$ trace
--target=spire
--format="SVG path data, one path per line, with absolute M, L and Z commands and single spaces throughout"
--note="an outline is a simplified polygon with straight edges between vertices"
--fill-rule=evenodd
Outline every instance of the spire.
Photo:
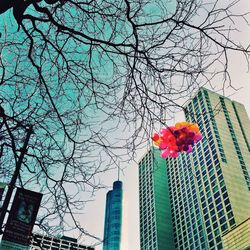
M 120 167 L 118 165 L 118 182 L 120 179 Z

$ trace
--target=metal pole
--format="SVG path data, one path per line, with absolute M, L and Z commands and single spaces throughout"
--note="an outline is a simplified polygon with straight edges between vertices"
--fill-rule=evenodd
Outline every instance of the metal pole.
M 8 186 L 8 188 L 5 199 L 3 203 L 3 205 L 1 209 L 0 220 L 0 234 L 4 233 L 3 232 L 2 228 L 4 219 L 7 211 L 8 207 L 13 191 L 15 187 L 16 181 L 20 172 L 21 167 L 23 160 L 24 157 L 27 150 L 29 140 L 31 135 L 33 131 L 32 126 L 31 126 L 27 129 L 27 133 L 23 146 L 20 151 L 21 151 L 20 155 L 16 164 L 16 167 L 14 173 L 10 182 Z

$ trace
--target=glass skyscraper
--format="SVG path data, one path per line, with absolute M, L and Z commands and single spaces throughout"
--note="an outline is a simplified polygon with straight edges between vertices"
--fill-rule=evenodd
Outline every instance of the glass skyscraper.
M 243 227 L 242 222 L 249 221 L 250 215 L 250 122 L 245 109 L 243 105 L 204 88 L 201 88 L 197 94 L 185 107 L 185 115 L 187 121 L 198 123 L 200 129 L 203 136 L 202 140 L 197 143 L 190 154 L 182 153 L 176 158 L 169 157 L 166 161 L 160 158 L 159 150 L 151 149 L 143 158 L 139 164 L 140 219 L 141 250 L 153 249 L 166 250 L 174 249 L 179 250 L 227 250 L 227 245 L 235 240 L 238 231 Z M 244 242 L 249 238 L 245 237 Z M 174 241 L 174 245 L 170 241 Z
M 122 182 L 120 181 L 115 181 L 113 184 L 113 189 L 108 192 L 106 196 L 106 203 L 105 218 L 104 233 L 103 246 L 103 250 L 120 250 L 121 235 L 122 217 L 122 195 Z
M 174 243 L 172 223 L 170 208 L 170 203 L 168 189 L 168 184 L 166 172 L 166 160 L 161 158 L 160 155 L 159 150 L 151 148 L 141 160 L 139 163 L 139 199 L 140 209 L 140 250 L 174 250 Z
M 199 249 L 218 250 L 223 249 L 222 236 L 250 217 L 250 180 L 249 176 L 250 168 L 250 123 L 245 109 L 243 105 L 206 89 L 202 88 L 192 100 L 186 105 L 185 112 L 187 121 L 197 122 L 203 136 L 202 140 L 196 144 L 190 154 L 183 153 L 177 158 L 167 158 L 167 174 L 168 178 L 171 207 L 171 211 L 174 233 L 175 248 L 179 250 L 184 249 Z M 168 209 L 167 213 L 171 213 Z

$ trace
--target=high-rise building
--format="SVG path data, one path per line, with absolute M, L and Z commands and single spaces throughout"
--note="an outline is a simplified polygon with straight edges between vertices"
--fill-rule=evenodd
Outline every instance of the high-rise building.
M 122 182 L 120 181 L 115 181 L 113 184 L 113 189 L 108 192 L 106 196 L 106 203 L 105 218 L 104 233 L 103 246 L 103 250 L 120 250 L 121 237 L 122 215 L 122 198 L 123 194 L 122 189 Z
M 201 88 L 195 97 L 186 105 L 185 114 L 187 121 L 197 122 L 203 136 L 202 140 L 193 147 L 193 151 L 189 154 L 183 153 L 177 158 L 167 158 L 167 172 L 169 188 L 174 234 L 175 248 L 179 250 L 184 249 L 196 250 L 201 249 L 218 250 L 223 249 L 222 242 L 222 236 L 250 217 L 250 179 L 249 175 L 250 171 L 250 123 L 245 109 L 243 105 L 206 89 Z M 166 213 L 171 212 L 166 209 Z
M 166 160 L 161 158 L 158 150 L 152 147 L 141 160 L 139 163 L 139 187 L 140 221 L 140 250 L 174 250 L 174 243 L 170 203 L 168 189 L 168 184 L 166 170 Z
M 80 244 L 77 243 L 77 239 L 65 236 L 64 236 L 60 238 L 48 236 L 41 235 L 37 234 L 33 234 L 32 237 L 30 247 L 31 250 L 78 250 L 94 250 L 94 248 L 92 247 L 90 247 Z

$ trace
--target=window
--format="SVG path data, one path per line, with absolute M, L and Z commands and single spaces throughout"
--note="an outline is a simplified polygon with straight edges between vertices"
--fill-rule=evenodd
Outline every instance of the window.
M 215 186 L 213 189 L 213 191 L 214 193 L 219 190 L 218 186 Z
M 218 211 L 223 208 L 222 204 L 221 203 L 216 206 L 217 210 Z
M 233 219 L 232 218 L 229 222 L 230 226 L 234 225 L 235 224 L 235 220 Z
M 219 197 L 220 196 L 220 192 L 218 190 L 214 195 L 214 197 L 215 199 Z
M 221 242 L 220 244 L 218 244 L 217 248 L 218 246 L 218 250 L 222 250 L 223 249 L 222 244 Z
M 214 232 L 215 236 L 217 236 L 221 233 L 220 232 L 218 228 L 217 229 L 216 228 Z
M 214 215 L 211 219 L 213 223 L 216 222 L 216 215 Z
M 227 215 L 229 219 L 233 217 L 233 212 L 231 210 Z
M 212 217 L 215 213 L 215 209 L 211 209 L 210 212 L 210 213 Z
M 229 204 L 226 208 L 226 210 L 227 212 L 231 210 L 231 205 Z
M 217 205 L 222 202 L 221 201 L 222 201 L 220 197 L 219 197 L 215 200 L 216 205 Z M 228 201 L 230 201 L 228 200 Z M 225 202 L 226 202 L 226 201 Z M 226 203 L 225 203 L 226 204 Z
M 225 205 L 229 204 L 230 202 L 228 197 L 226 200 L 224 200 Z
M 214 242 L 212 240 L 210 243 L 209 241 L 209 246 L 212 248 L 214 246 Z
M 222 232 L 226 231 L 228 228 L 227 224 L 225 222 L 225 224 L 221 226 L 221 228 Z
M 216 236 L 216 241 L 217 243 L 221 242 L 221 237 L 219 235 L 217 238 Z
M 226 219 L 224 215 L 219 221 L 220 221 L 220 224 L 224 224 L 222 223 L 226 222 Z

